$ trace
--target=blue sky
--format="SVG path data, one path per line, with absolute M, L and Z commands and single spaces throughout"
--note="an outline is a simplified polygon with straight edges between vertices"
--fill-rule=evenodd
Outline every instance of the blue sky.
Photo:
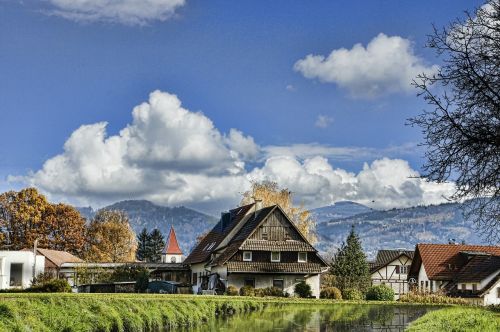
M 370 78 L 378 63 L 323 65 L 317 61 L 306 68 L 296 64 L 310 55 L 328 56 L 332 51 L 344 48 L 349 51 L 358 43 L 364 48 L 375 38 L 382 48 L 406 40 L 409 44 L 408 55 L 418 62 L 413 69 L 430 70 L 441 61 L 423 45 L 434 24 L 440 27 L 483 3 L 479 1 L 220 1 L 168 0 L 153 13 L 132 7 L 132 0 L 124 0 L 122 8 L 107 8 L 98 0 L 89 1 L 94 7 L 74 7 L 69 0 L 13 1 L 0 1 L 0 136 L 0 190 L 35 185 L 53 199 L 97 205 L 124 198 L 144 198 L 168 205 L 184 204 L 210 210 L 222 208 L 237 201 L 237 193 L 245 190 L 249 178 L 278 180 L 293 190 L 306 205 L 317 206 L 346 198 L 369 203 L 371 196 L 388 197 L 384 207 L 428 203 L 441 195 L 440 189 L 423 187 L 429 184 L 412 183 L 417 193 L 406 194 L 407 182 L 381 178 L 383 174 L 374 174 L 383 192 L 355 187 L 339 189 L 340 194 L 324 195 L 339 188 L 332 181 L 321 178 L 321 166 L 306 174 L 315 178 L 302 179 L 308 184 L 275 176 L 277 171 L 287 172 L 288 167 L 265 169 L 268 159 L 292 155 L 295 167 L 307 169 L 306 160 L 323 157 L 333 169 L 354 173 L 340 183 L 357 182 L 365 162 L 374 173 L 376 159 L 388 170 L 398 166 L 418 172 L 423 162 L 421 150 L 414 147 L 422 139 L 418 130 L 404 125 L 406 120 L 426 107 L 411 89 L 402 87 L 398 77 L 384 77 L 385 71 Z M 58 155 L 65 156 L 63 145 L 80 126 L 106 122 L 107 137 L 115 135 L 132 122 L 132 108 L 150 99 L 149 94 L 156 89 L 176 96 L 190 113 L 200 112 L 213 123 L 213 130 L 226 138 L 233 127 L 257 146 L 248 156 L 231 142 L 220 142 L 239 164 L 239 171 L 197 169 L 188 172 L 169 162 L 140 166 L 125 152 L 126 167 L 134 167 L 143 181 L 158 172 L 169 178 L 162 186 L 178 181 L 191 188 L 181 196 L 178 190 L 150 189 L 122 186 L 129 189 L 108 190 L 90 183 L 87 177 L 65 178 L 64 174 L 85 172 L 86 166 L 70 151 L 72 161 L 47 170 L 43 164 Z M 204 181 L 214 187 L 233 187 L 226 195 L 197 188 Z M 147 146 L 169 144 L 188 132 L 180 131 L 168 141 L 144 140 Z M 350 149 L 348 155 L 331 152 L 331 148 Z M 356 54 L 348 53 L 344 60 L 355 62 Z M 405 160 L 409 167 L 394 164 L 394 160 Z M 90 165 L 102 172 L 104 162 Z M 375 94 L 364 90 L 375 86 L 380 89 Z M 425 191 L 440 194 L 425 199 Z M 316 181 L 330 183 L 306 188 Z M 170 129 L 167 119 L 162 132 Z M 63 186 L 66 181 L 79 184 Z M 159 183 L 156 178 L 149 187 Z M 363 80 L 371 82 L 367 88 Z

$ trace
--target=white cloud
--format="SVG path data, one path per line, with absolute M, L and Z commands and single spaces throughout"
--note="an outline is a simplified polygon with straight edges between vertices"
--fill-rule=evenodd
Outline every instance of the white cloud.
M 154 21 L 164 21 L 170 18 L 175 14 L 175 10 L 185 4 L 185 0 L 48 0 L 53 7 L 48 12 L 51 14 L 75 21 L 88 22 L 100 21 L 127 24 L 128 25 L 144 25 Z
M 428 183 L 420 179 L 410 177 L 418 174 L 404 160 L 381 158 L 365 165 L 357 174 L 333 167 L 331 161 L 337 158 L 373 158 L 373 150 L 365 148 L 339 148 L 308 144 L 278 147 L 274 146 L 259 147 L 252 138 L 235 129 L 231 129 L 228 134 L 221 133 L 207 116 L 184 109 L 176 95 L 155 91 L 150 94 L 148 101 L 135 107 L 132 112 L 132 121 L 116 135 L 108 136 L 106 132 L 107 123 L 103 122 L 82 126 L 74 131 L 65 143 L 63 152 L 45 161 L 41 169 L 24 176 L 10 176 L 9 181 L 18 181 L 38 187 L 53 200 L 64 200 L 72 203 L 98 206 L 122 199 L 148 199 L 164 205 L 188 205 L 215 213 L 220 209 L 225 209 L 238 203 L 241 193 L 250 187 L 250 181 L 268 179 L 290 188 L 295 194 L 298 201 L 304 201 L 309 208 L 333 203 L 339 200 L 352 200 L 368 204 L 372 207 L 385 208 L 442 202 L 442 195 L 450 195 L 453 185 Z M 250 160 L 254 166 L 250 170 L 247 165 Z
M 353 97 L 370 98 L 391 93 L 412 91 L 411 82 L 417 75 L 425 72 L 429 74 L 437 72 L 438 66 L 426 66 L 422 58 L 415 55 L 411 42 L 407 39 L 397 36 L 390 37 L 382 33 L 371 40 L 366 47 L 360 44 L 356 44 L 350 50 L 343 48 L 333 50 L 328 57 L 310 54 L 295 63 L 294 70 L 311 79 L 318 79 L 323 82 L 334 83 L 340 87 L 348 90 Z
M 269 180 L 276 181 L 282 186 L 288 187 L 307 206 L 317 207 L 327 205 L 340 200 L 350 200 L 362 203 L 374 208 L 406 207 L 421 204 L 429 204 L 445 201 L 442 195 L 450 195 L 454 188 L 453 184 L 442 184 L 430 183 L 417 177 L 418 173 L 409 166 L 405 160 L 383 158 L 364 165 L 363 169 L 357 174 L 340 169 L 334 169 L 325 157 L 318 156 L 301 161 L 289 156 L 270 157 L 261 168 L 256 168 L 250 173 L 250 177 L 255 180 Z
M 295 86 L 293 85 L 289 84 L 287 85 L 286 86 L 286 90 L 293 92 L 297 90 Z
M 333 124 L 333 118 L 325 115 L 318 115 L 318 116 L 315 122 L 315 126 L 319 128 L 327 128 L 332 122 Z

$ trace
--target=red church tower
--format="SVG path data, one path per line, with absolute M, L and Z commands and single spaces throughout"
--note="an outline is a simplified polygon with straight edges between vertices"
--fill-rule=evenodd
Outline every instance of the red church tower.
M 184 259 L 183 253 L 179 246 L 173 226 L 172 225 L 166 243 L 164 250 L 162 252 L 162 263 L 181 263 Z

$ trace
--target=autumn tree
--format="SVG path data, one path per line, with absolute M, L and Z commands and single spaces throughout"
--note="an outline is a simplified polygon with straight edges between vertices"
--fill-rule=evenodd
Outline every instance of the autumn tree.
M 129 220 L 125 212 L 119 211 L 99 210 L 89 225 L 88 234 L 88 240 L 86 256 L 87 260 L 99 262 L 130 262 L 135 260 L 135 255 L 137 247 L 137 243 L 135 234 L 130 225 Z
M 303 205 L 298 206 L 294 206 L 292 192 L 285 188 L 280 188 L 276 182 L 266 181 L 261 182 L 253 182 L 250 190 L 243 193 L 243 197 L 241 201 L 241 205 L 244 205 L 253 203 L 255 199 L 261 199 L 264 207 L 275 205 L 279 205 L 291 219 L 303 235 L 313 244 L 317 241 L 316 230 L 316 223 L 311 214 Z
M 429 37 L 427 46 L 443 58 L 443 64 L 435 75 L 422 74 L 413 82 L 430 108 L 418 116 L 410 119 L 410 124 L 420 127 L 424 136 L 424 145 L 427 149 L 426 156 L 427 161 L 424 167 L 424 175 L 427 179 L 438 182 L 453 181 L 457 190 L 451 198 L 458 201 L 467 200 L 465 216 L 473 220 L 480 231 L 493 243 L 500 243 L 500 0 L 490 0 L 473 14 L 467 13 L 465 19 L 458 19 L 443 29 L 434 28 L 434 32 Z
M 27 188 L 18 192 L 10 191 L 0 195 L 0 247 L 5 249 L 18 250 L 25 248 L 32 248 L 37 238 L 39 247 L 70 252 L 79 255 L 85 242 L 85 221 L 77 210 L 73 207 L 62 203 L 52 204 L 34 188 Z

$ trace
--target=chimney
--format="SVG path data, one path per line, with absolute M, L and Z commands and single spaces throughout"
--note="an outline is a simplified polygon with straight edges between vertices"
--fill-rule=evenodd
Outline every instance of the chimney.
M 254 204 L 255 212 L 256 212 L 261 209 L 263 208 L 263 204 L 262 199 L 260 199 L 254 198 Z

